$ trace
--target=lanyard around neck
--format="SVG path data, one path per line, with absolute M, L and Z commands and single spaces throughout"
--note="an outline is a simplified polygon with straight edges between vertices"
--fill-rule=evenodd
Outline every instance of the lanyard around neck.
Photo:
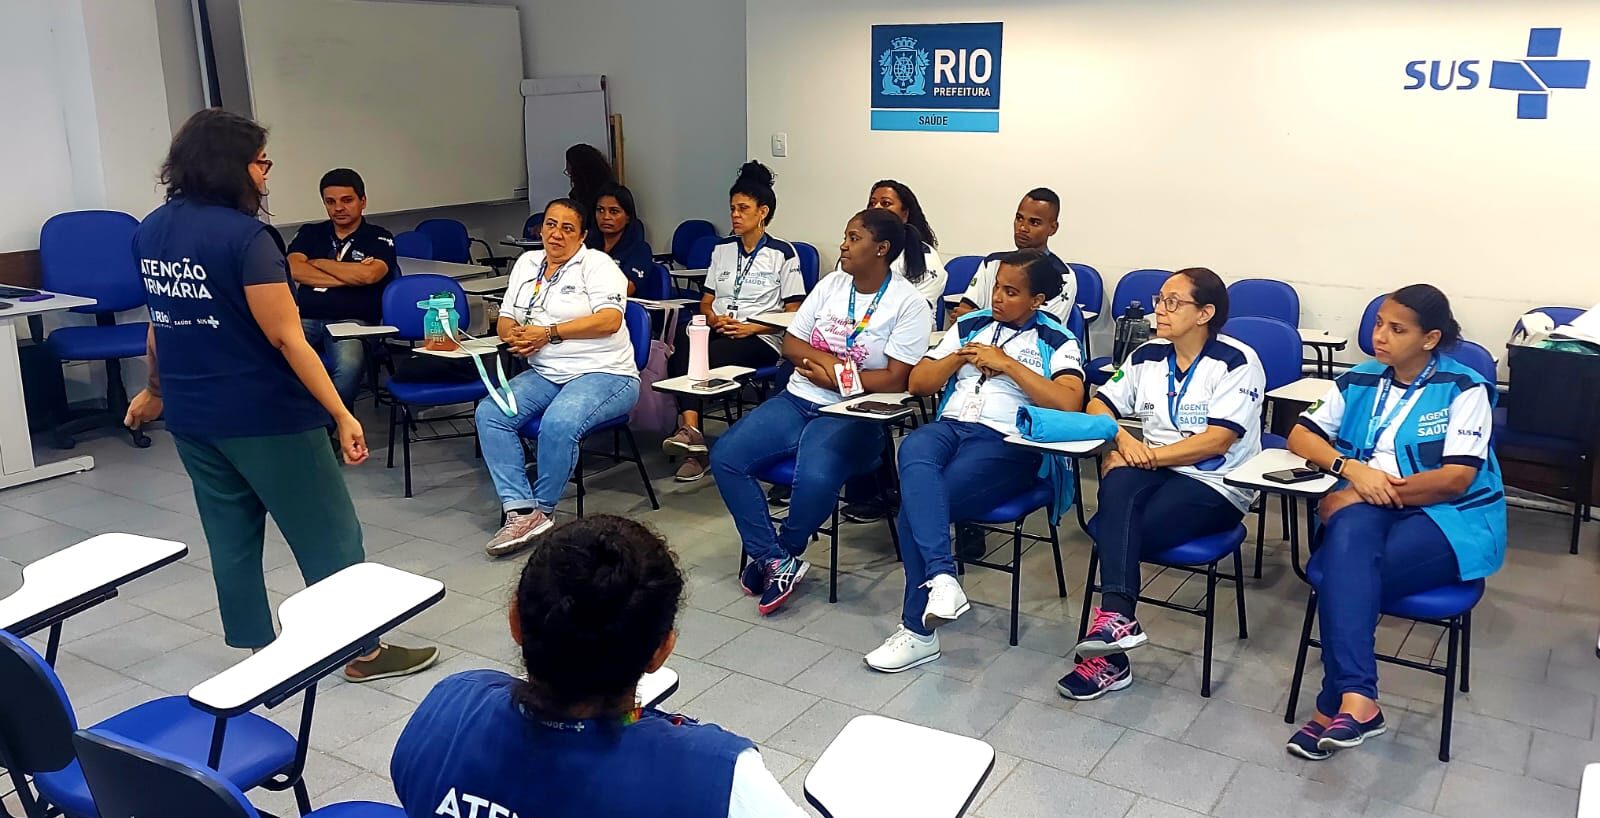
M 520 286 L 516 297 L 512 300 L 513 306 L 520 298 L 523 291 L 531 284 L 534 290 L 527 303 L 522 309 L 525 321 L 531 314 L 539 302 L 541 292 L 548 286 L 554 286 L 567 268 L 577 259 L 578 253 L 558 267 L 553 275 L 547 276 L 549 265 L 548 257 L 541 261 L 539 271 L 531 281 L 526 281 Z
M 1190 364 L 1180 383 L 1177 374 L 1177 350 L 1175 345 L 1168 360 L 1169 367 L 1167 397 L 1169 412 L 1169 417 L 1175 430 L 1181 431 L 1178 418 L 1183 399 L 1194 379 L 1195 370 L 1203 355 L 1203 350 Z
M 852 280 L 850 286 L 847 318 L 847 322 L 854 324 L 854 327 L 845 340 L 845 350 L 847 354 L 854 346 L 857 338 L 867 327 L 876 309 L 879 305 L 893 278 L 892 274 L 886 273 L 885 279 L 859 321 L 855 317 L 857 291 Z
M 1003 351 L 1005 346 L 1021 335 L 1034 327 L 1037 322 L 1037 311 L 1030 318 L 1019 327 L 1013 330 L 1012 334 L 1003 341 L 999 340 L 1000 332 L 1005 325 L 996 320 L 994 334 L 991 339 L 991 344 Z M 980 371 L 980 376 L 975 388 L 981 388 L 989 378 L 988 374 Z
M 731 294 L 731 309 L 737 310 L 740 295 L 746 276 L 753 266 L 758 255 L 767 244 L 769 236 L 764 233 L 754 249 L 746 255 L 744 251 L 742 238 L 736 241 L 737 254 L 735 264 L 735 276 L 733 290 Z
M 1404 409 L 1418 387 L 1429 380 L 1436 368 L 1437 356 L 1430 356 L 1429 362 L 1420 374 L 1409 384 L 1399 400 L 1381 419 L 1379 414 L 1388 398 L 1394 382 L 1394 373 L 1392 366 L 1383 380 L 1376 400 L 1373 406 L 1373 416 L 1369 422 L 1364 444 L 1356 459 L 1363 462 L 1370 458 L 1375 451 L 1377 441 Z

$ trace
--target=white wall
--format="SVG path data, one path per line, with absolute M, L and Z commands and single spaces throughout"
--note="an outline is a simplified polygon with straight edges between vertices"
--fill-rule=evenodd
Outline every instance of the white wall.
M 1516 120 L 1514 92 L 1487 88 L 1490 60 L 1521 57 L 1532 26 L 1564 26 L 1561 55 L 1600 59 L 1600 4 L 1567 0 L 1529 4 L 1513 0 L 1441 3 L 1418 0 L 1187 3 L 1174 0 L 973 3 L 954 0 L 891 0 L 865 5 L 845 0 L 748 0 L 749 153 L 766 157 L 771 132 L 788 132 L 791 158 L 770 160 L 779 174 L 777 234 L 814 243 L 829 255 L 848 216 L 862 206 L 871 180 L 895 176 L 916 189 L 948 256 L 1010 247 L 1010 215 L 1021 193 L 1038 184 L 1053 187 L 1066 199 L 1056 251 L 1101 269 L 1109 295 L 1119 274 L 1138 267 L 1210 266 L 1226 278 L 1273 277 L 1294 283 L 1302 298 L 1302 324 L 1353 333 L 1360 311 L 1372 295 L 1414 281 L 1431 281 L 1450 293 L 1469 334 L 1496 348 L 1521 310 L 1539 303 L 1591 305 L 1600 298 L 1593 191 L 1600 188 L 1594 136 L 1600 129 L 1600 68 L 1585 91 L 1556 91 L 1548 121 Z M 1005 22 L 1000 134 L 889 133 L 868 131 L 871 24 L 993 20 Z M 1481 59 L 1482 86 L 1471 91 L 1403 91 L 1407 61 Z

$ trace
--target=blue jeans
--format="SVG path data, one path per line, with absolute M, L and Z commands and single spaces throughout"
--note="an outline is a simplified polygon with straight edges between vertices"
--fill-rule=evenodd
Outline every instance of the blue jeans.
M 1320 542 L 1311 561 L 1322 573 L 1317 595 L 1324 671 L 1323 687 L 1317 698 L 1317 710 L 1328 717 L 1338 714 L 1343 693 L 1351 692 L 1377 699 L 1377 661 L 1375 657 L 1375 629 L 1383 604 L 1405 596 L 1460 581 L 1454 551 L 1440 528 L 1419 508 L 1388 509 L 1359 502 L 1338 511 L 1322 529 Z
M 1142 553 L 1159 553 L 1200 537 L 1221 532 L 1238 524 L 1244 514 L 1223 495 L 1195 479 L 1164 468 L 1148 470 L 1127 466 L 1114 469 L 1100 479 L 1095 529 L 1102 591 L 1101 607 L 1133 617 L 1142 580 L 1140 567 Z
M 484 459 L 505 511 L 525 511 L 535 508 L 547 514 L 552 513 L 574 471 L 581 438 L 599 423 L 628 414 L 638 399 L 640 379 L 607 373 L 587 373 L 558 385 L 531 369 L 512 378 L 507 385 L 516 400 L 517 415 L 508 418 L 491 398 L 480 401 L 476 411 L 476 423 Z M 519 429 L 533 417 L 542 417 L 537 444 L 537 480 L 531 487 Z
M 710 451 L 711 468 L 719 491 L 740 534 L 744 551 L 753 559 L 764 561 L 803 553 L 811 537 L 831 515 L 843 483 L 853 475 L 876 468 L 886 432 L 878 423 L 819 414 L 820 405 L 803 400 L 784 390 L 758 407 L 727 430 Z M 755 474 L 771 464 L 794 456 L 797 462 L 788 515 L 775 534 L 764 494 Z
M 902 441 L 898 455 L 902 502 L 897 521 L 906 582 L 902 622 L 908 630 L 925 636 L 930 632 L 921 624 L 929 593 L 922 585 L 938 574 L 956 575 L 956 563 L 951 549 L 950 522 L 982 513 L 1036 485 L 1042 456 L 1036 451 L 1004 443 L 1002 434 L 978 423 L 942 420 L 917 429 Z M 958 506 L 959 512 L 953 514 L 951 506 Z
M 331 323 L 366 323 L 353 320 L 330 321 L 318 319 L 302 318 L 302 327 L 307 341 L 320 356 L 342 401 L 347 407 L 352 405 L 359 388 L 365 369 L 366 356 L 364 343 L 359 339 L 334 339 L 326 332 L 326 326 Z

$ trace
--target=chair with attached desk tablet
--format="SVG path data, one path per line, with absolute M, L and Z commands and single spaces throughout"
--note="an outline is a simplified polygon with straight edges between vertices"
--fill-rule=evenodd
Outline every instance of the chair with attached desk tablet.
M 1301 377 L 1301 356 L 1299 332 L 1279 318 L 1245 315 L 1230 318 L 1222 329 L 1223 333 L 1245 344 L 1255 352 L 1263 367 L 1267 393 L 1298 381 Z M 1264 496 L 1257 500 L 1256 552 L 1253 576 L 1260 579 L 1263 559 L 1266 500 Z M 1264 431 L 1261 435 L 1261 447 L 1271 449 L 1287 449 L 1287 441 L 1283 436 Z M 1277 401 L 1263 400 L 1261 417 L 1263 430 L 1273 427 L 1269 423 L 1269 413 L 1279 411 Z M 1289 511 L 1288 503 L 1284 497 L 1280 513 L 1284 516 L 1285 536 Z
M 63 623 L 71 617 L 116 597 L 121 586 L 179 560 L 189 553 L 184 543 L 120 533 L 108 533 L 95 536 L 30 563 L 22 568 L 22 587 L 0 600 L 0 629 L 18 637 L 26 637 L 41 630 L 49 629 L 45 659 L 47 664 L 54 666 L 60 643 Z
M 1067 263 L 1074 275 L 1077 287 L 1077 306 L 1085 320 L 1085 333 L 1081 337 L 1084 347 L 1084 361 L 1090 360 L 1090 343 L 1087 330 L 1104 310 L 1104 287 L 1102 277 L 1098 270 L 1089 265 L 1080 263 Z
M 807 775 L 803 787 L 807 801 L 827 818 L 887 818 L 891 816 L 915 816 L 919 818 L 961 818 L 994 767 L 995 750 L 983 741 L 875 715 L 864 715 L 853 718 L 825 749 Z M 885 782 L 916 782 L 914 786 L 889 785 Z
M 232 782 L 210 770 L 181 757 L 102 728 L 77 730 L 72 740 L 100 818 L 143 818 L 147 816 L 184 816 L 188 818 L 261 818 L 261 814 Z M 304 818 L 406 818 L 401 807 L 371 802 L 347 802 L 327 806 L 305 814 Z
M 414 230 L 401 232 L 394 236 L 394 246 L 397 257 L 402 257 L 424 259 L 435 259 L 432 241 L 427 234 Z M 403 266 L 398 272 L 404 274 Z
M 121 360 L 145 355 L 148 322 L 116 323 L 116 313 L 146 307 L 147 295 L 132 240 L 140 222 L 127 213 L 103 210 L 86 210 L 59 214 L 46 221 L 40 232 L 39 259 L 44 290 L 94 299 L 95 303 L 71 311 L 95 316 L 94 326 L 62 326 L 50 332 L 46 341 L 51 352 L 62 361 L 104 361 L 106 369 L 105 410 L 71 420 L 53 429 L 54 443 L 58 448 L 72 448 L 74 434 L 104 425 L 120 428 L 129 400 L 122 378 Z M 149 437 L 137 430 L 125 430 L 139 449 L 151 445 Z
M 485 240 L 472 237 L 464 224 L 457 220 L 445 218 L 430 218 L 419 223 L 414 229 L 418 232 L 428 235 L 433 245 L 433 258 L 437 260 L 465 264 L 479 263 L 499 268 L 509 263 L 512 259 L 495 256 L 492 248 Z M 474 242 L 483 245 L 487 254 L 483 259 L 475 261 L 471 256 L 471 246 Z
M 63 814 L 69 818 L 96 818 L 95 804 L 76 759 L 71 737 L 78 726 L 73 708 L 54 670 L 28 644 L 8 633 L 0 632 L 0 707 L 0 762 L 5 765 L 27 818 Z M 298 797 L 305 798 L 305 786 L 296 767 L 296 742 L 287 730 L 258 715 L 243 713 L 229 720 L 231 739 L 224 744 L 216 769 L 236 787 L 246 790 L 261 786 L 276 790 L 294 788 Z M 96 727 L 153 746 L 198 765 L 207 761 L 215 720 L 179 695 L 144 702 L 101 721 Z
M 944 328 L 947 311 L 953 304 L 951 299 L 958 303 L 961 296 L 965 293 L 983 260 L 983 256 L 963 255 L 946 260 L 944 268 L 947 275 L 947 279 L 942 296 L 935 305 L 935 317 L 938 328 Z
M 585 455 L 605 457 L 616 463 L 635 463 L 652 509 L 660 509 L 659 504 L 634 436 L 628 425 L 629 415 L 624 414 L 601 422 L 587 432 L 579 442 L 577 459 L 571 480 L 576 483 L 577 516 L 582 517 L 586 492 L 584 470 Z M 651 341 L 649 318 L 643 307 L 636 303 L 630 302 L 625 305 L 624 322 L 633 350 L 636 367 L 643 369 L 648 363 Z M 518 431 L 523 441 L 525 456 L 531 457 L 533 450 L 529 442 L 536 441 L 540 434 L 542 415 L 530 418 Z M 603 432 L 611 432 L 612 447 L 610 452 L 597 452 L 585 449 L 582 443 Z M 621 453 L 621 443 L 624 439 L 627 443 L 629 454 Z
M 468 431 L 417 437 L 413 409 L 475 402 L 487 396 L 487 388 L 479 378 L 464 382 L 399 382 L 391 377 L 386 386 L 391 397 L 387 459 L 387 468 L 394 468 L 394 451 L 397 432 L 402 445 L 405 497 L 412 497 L 411 443 L 469 437 L 476 439 L 476 427 Z M 437 293 L 453 293 L 463 327 L 471 324 L 470 303 L 459 282 L 444 276 L 423 274 L 399 277 L 386 286 L 382 299 L 383 323 L 396 328 L 393 338 L 411 345 L 424 340 L 423 312 L 415 305 Z M 472 420 L 473 410 L 444 418 L 431 418 L 432 421 Z

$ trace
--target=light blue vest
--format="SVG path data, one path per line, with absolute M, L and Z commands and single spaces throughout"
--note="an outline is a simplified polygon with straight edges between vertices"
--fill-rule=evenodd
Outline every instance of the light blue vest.
M 1499 464 L 1491 448 L 1469 489 L 1454 499 L 1422 507 L 1446 536 L 1456 554 L 1461 580 L 1479 579 L 1495 572 L 1503 563 L 1507 537 L 1506 507 Z M 1394 421 L 1396 455 L 1402 477 L 1442 467 L 1451 406 L 1456 397 L 1470 388 L 1486 388 L 1492 407 L 1497 394 L 1478 372 L 1441 353 L 1435 371 L 1421 388 L 1407 416 Z M 1361 443 L 1370 419 L 1378 413 L 1375 404 L 1388 367 L 1373 360 L 1352 368 L 1336 381 L 1346 407 L 1334 447 L 1346 457 L 1356 457 Z

